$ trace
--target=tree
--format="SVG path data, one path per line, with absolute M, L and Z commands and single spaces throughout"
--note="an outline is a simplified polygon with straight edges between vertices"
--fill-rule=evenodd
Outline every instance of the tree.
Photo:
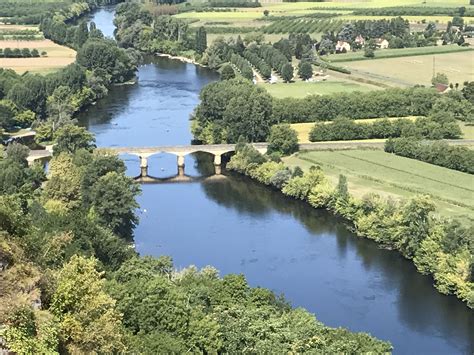
M 268 141 L 268 153 L 278 152 L 284 155 L 291 155 L 299 149 L 297 132 L 288 124 L 282 124 L 273 126 L 270 131 L 270 135 Z
M 57 204 L 61 204 L 66 210 L 77 208 L 81 205 L 82 196 L 81 187 L 82 173 L 81 169 L 74 164 L 72 155 L 63 153 L 51 159 L 49 174 L 49 179 L 44 190 L 44 195 L 47 204 L 49 200 Z
M 267 16 L 265 17 L 269 16 L 269 12 L 270 14 L 269 10 L 265 9 L 267 10 L 264 10 L 264 16 Z
M 49 115 L 48 119 L 52 124 L 52 128 L 54 132 L 61 127 L 69 124 L 73 123 L 72 116 L 74 112 L 74 108 L 71 101 L 71 89 L 66 86 L 60 86 L 55 89 L 53 93 L 47 100 L 47 110 Z
M 54 148 L 54 154 L 59 154 L 63 152 L 68 153 L 73 153 L 80 149 L 84 149 L 90 151 L 95 147 L 93 143 L 95 140 L 93 134 L 88 131 L 84 127 L 80 127 L 72 124 L 68 124 L 61 127 L 55 131 L 53 137 L 56 144 Z
M 235 74 L 234 70 L 231 65 L 227 64 L 225 65 L 224 65 L 221 71 L 221 80 L 229 80 L 235 78 Z
M 197 53 L 202 54 L 204 53 L 207 48 L 207 33 L 204 27 L 200 26 L 196 32 L 195 47 Z
M 15 122 L 15 116 L 18 111 L 16 106 L 12 101 L 8 100 L 0 100 L 0 128 L 9 129 L 13 127 Z
M 27 166 L 27 158 L 29 154 L 29 149 L 28 147 L 18 143 L 14 142 L 14 143 L 9 144 L 6 149 L 6 156 L 10 161 L 18 163 L 22 165 L 23 166 Z
M 90 194 L 90 202 L 91 208 L 98 221 L 118 235 L 125 238 L 130 238 L 134 227 L 138 223 L 138 219 L 134 212 L 135 209 L 139 207 L 135 199 L 140 191 L 139 186 L 131 179 L 123 175 L 116 172 L 110 172 L 99 178 L 92 188 Z
M 298 70 L 298 74 L 303 80 L 307 80 L 313 77 L 313 69 L 311 63 L 305 62 L 300 62 L 299 68 Z
M 115 308 L 115 302 L 105 291 L 104 285 L 103 272 L 97 271 L 97 261 L 92 258 L 88 259 L 80 256 L 74 255 L 66 265 L 60 270 L 57 281 L 56 289 L 53 295 L 51 306 L 51 310 L 60 321 L 60 337 L 62 345 L 71 353 L 109 353 L 124 352 L 126 348 L 123 341 L 121 322 L 121 316 Z
M 368 46 L 366 46 L 364 50 L 364 57 L 369 58 L 373 58 L 375 57 L 375 53 L 373 49 Z
M 462 91 L 463 97 L 474 105 L 474 81 L 470 81 L 472 82 L 465 82 Z
M 285 63 L 287 64 L 284 64 L 281 70 L 281 74 L 284 81 L 286 82 L 290 82 L 293 78 L 293 66 L 289 63 Z
M 446 74 L 442 73 L 436 73 L 436 74 L 432 79 L 431 81 L 433 86 L 440 84 L 448 85 L 449 84 L 449 80 Z
M 87 40 L 89 35 L 89 33 L 86 21 L 82 21 L 76 29 L 74 41 L 75 46 L 78 48 L 82 47 Z

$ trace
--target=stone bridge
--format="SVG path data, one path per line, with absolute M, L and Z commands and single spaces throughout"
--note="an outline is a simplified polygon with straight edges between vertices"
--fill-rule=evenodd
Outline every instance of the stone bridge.
M 215 145 L 190 145 L 168 146 L 144 147 L 109 147 L 107 149 L 118 154 L 124 154 L 138 156 L 140 159 L 141 177 L 145 177 L 148 176 L 148 158 L 156 154 L 165 153 L 172 154 L 177 156 L 178 176 L 184 176 L 185 156 L 193 153 L 202 152 L 212 154 L 214 157 L 214 164 L 216 168 L 216 175 L 221 173 L 222 155 L 228 153 L 235 151 L 235 144 L 217 144 Z M 260 152 L 264 154 L 267 150 L 268 143 L 254 143 L 253 146 Z

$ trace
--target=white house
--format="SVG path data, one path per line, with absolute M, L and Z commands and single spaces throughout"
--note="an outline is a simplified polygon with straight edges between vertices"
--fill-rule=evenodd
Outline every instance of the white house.
M 349 52 L 351 49 L 351 47 L 349 43 L 344 41 L 338 41 L 335 48 L 336 52 Z
M 381 49 L 385 49 L 389 48 L 389 43 L 386 39 L 378 38 L 375 42 L 376 46 Z
M 366 45 L 365 44 L 365 41 L 364 36 L 363 38 L 360 34 L 355 38 L 354 42 L 359 45 L 362 46 Z

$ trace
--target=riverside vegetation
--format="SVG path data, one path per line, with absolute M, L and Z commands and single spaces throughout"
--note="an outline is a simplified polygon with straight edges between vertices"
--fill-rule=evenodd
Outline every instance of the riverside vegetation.
M 412 260 L 420 273 L 433 276 L 435 288 L 445 294 L 454 294 L 472 308 L 474 307 L 474 265 L 473 261 L 474 249 L 473 226 L 467 227 L 454 219 L 446 220 L 439 218 L 434 218 L 432 214 L 436 208 L 428 196 L 417 195 L 405 201 L 396 202 L 371 193 L 362 199 L 357 199 L 349 194 L 345 176 L 341 174 L 337 186 L 332 185 L 319 167 L 315 166 L 303 173 L 298 167 L 292 170 L 271 156 L 263 156 L 251 146 L 241 143 L 238 147 L 237 152 L 228 164 L 228 168 L 248 176 L 264 184 L 272 187 L 293 198 L 305 201 L 315 208 L 325 208 L 347 220 L 358 235 L 374 240 L 387 249 L 396 249 L 405 257 Z M 296 135 L 294 131 L 288 140 L 293 140 Z

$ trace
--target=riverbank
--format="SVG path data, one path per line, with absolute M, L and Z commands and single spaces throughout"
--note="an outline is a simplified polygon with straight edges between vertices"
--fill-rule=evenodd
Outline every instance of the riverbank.
M 248 146 L 238 151 L 228 164 L 228 169 L 241 173 L 257 181 L 273 188 L 290 197 L 304 201 L 314 208 L 327 210 L 351 223 L 351 227 L 358 236 L 374 240 L 384 249 L 397 250 L 403 257 L 412 260 L 418 272 L 432 277 L 436 290 L 447 295 L 452 294 L 467 304 L 469 308 L 474 308 L 474 284 L 470 278 L 471 257 L 468 238 L 463 240 L 462 234 L 469 235 L 469 229 L 462 227 L 458 222 L 432 217 L 437 207 L 428 195 L 413 195 L 406 201 L 396 201 L 375 195 L 367 195 L 363 198 L 356 198 L 349 193 L 346 176 L 340 175 L 336 187 L 318 166 L 312 166 L 305 173 L 300 169 L 291 169 L 283 163 L 277 163 L 258 156 L 258 152 Z M 458 245 L 447 248 L 446 244 L 451 243 L 454 238 Z
M 174 56 L 169 54 L 161 53 L 156 53 L 155 55 L 158 57 L 166 58 L 176 60 L 178 60 L 182 62 L 196 65 L 205 68 L 208 67 L 198 62 L 193 59 L 187 57 L 181 56 Z

